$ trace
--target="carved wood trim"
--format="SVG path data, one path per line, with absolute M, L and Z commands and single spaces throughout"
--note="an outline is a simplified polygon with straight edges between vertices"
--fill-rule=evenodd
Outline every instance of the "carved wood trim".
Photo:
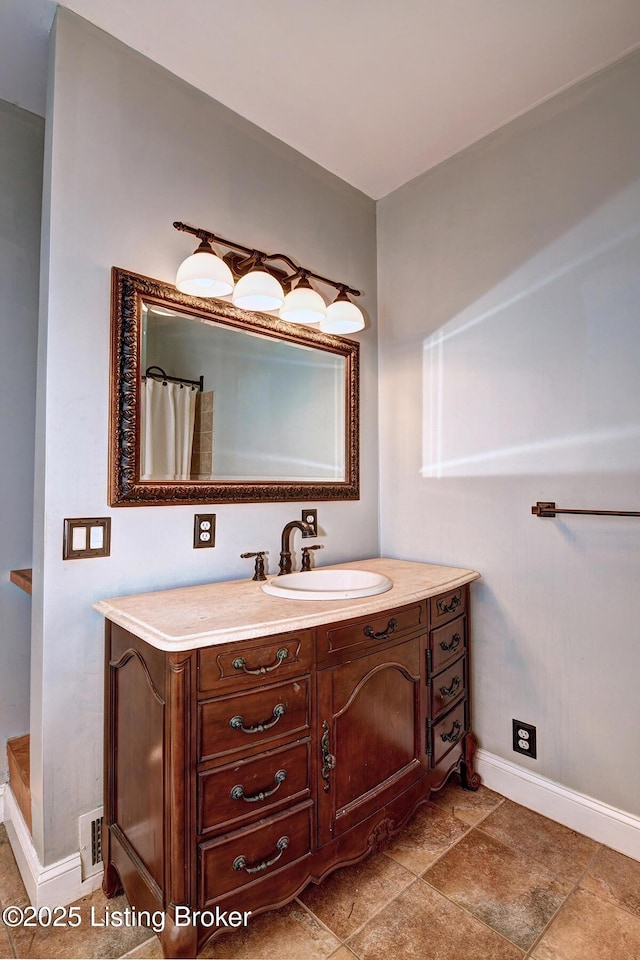
M 378 673 L 384 670 L 391 669 L 397 670 L 405 679 L 413 684 L 417 693 L 420 683 L 420 676 L 411 674 L 403 664 L 395 662 L 385 662 L 375 666 L 364 676 L 360 680 L 354 688 L 348 699 L 340 710 L 334 714 L 334 722 L 341 718 L 346 711 L 350 708 L 357 698 L 364 686 Z
M 111 380 L 109 466 L 109 501 L 111 506 L 145 506 L 239 502 L 268 502 L 286 500 L 338 500 L 359 499 L 359 342 L 288 322 L 267 314 L 244 311 L 220 300 L 210 301 L 180 293 L 174 286 L 114 267 L 112 271 L 111 329 Z M 345 480 L 328 482 L 234 481 L 141 481 L 139 443 L 141 366 L 140 361 L 140 327 L 141 301 L 167 306 L 206 320 L 214 320 L 235 328 L 273 335 L 290 342 L 326 350 L 344 357 L 346 370 L 345 451 Z
M 367 845 L 371 853 L 378 854 L 382 852 L 388 844 L 391 838 L 395 828 L 395 822 L 389 818 L 385 817 L 377 823 L 367 838 Z
M 168 658 L 167 666 L 168 708 L 166 722 L 165 802 L 167 811 L 166 824 L 166 848 L 168 852 L 166 867 L 167 880 L 165 889 L 167 901 L 172 904 L 185 904 L 191 902 L 192 872 L 192 858 L 191 827 L 194 817 L 192 805 L 191 751 L 184 745 L 193 745 L 192 726 L 192 654 L 182 655 L 177 654 Z
M 109 665 L 111 669 L 116 670 L 121 669 L 131 658 L 136 658 L 141 666 L 148 684 L 154 697 L 161 706 L 165 706 L 165 700 L 158 690 L 154 683 L 148 668 L 142 656 L 137 650 L 130 648 L 124 652 L 117 661 L 110 660 Z

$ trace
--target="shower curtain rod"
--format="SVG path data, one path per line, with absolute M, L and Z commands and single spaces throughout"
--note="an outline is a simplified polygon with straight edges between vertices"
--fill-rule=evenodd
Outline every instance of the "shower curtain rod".
M 167 375 L 165 371 L 160 367 L 156 365 L 152 365 L 147 368 L 145 372 L 145 377 L 151 376 L 154 380 L 162 378 L 165 381 L 169 381 L 186 385 L 191 385 L 197 387 L 201 393 L 204 391 L 204 376 L 200 376 L 199 380 L 195 380 Z
M 538 501 L 531 509 L 532 514 L 540 517 L 555 518 L 557 514 L 578 514 L 606 516 L 640 517 L 640 511 L 623 511 L 601 510 L 573 509 L 557 508 L 555 502 L 542 502 Z

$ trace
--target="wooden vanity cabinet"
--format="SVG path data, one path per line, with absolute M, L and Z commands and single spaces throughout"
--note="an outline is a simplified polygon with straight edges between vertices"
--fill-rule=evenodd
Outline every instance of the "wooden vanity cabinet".
M 164 911 L 166 927 L 161 937 L 165 957 L 194 957 L 223 926 L 196 922 L 176 926 L 174 908 L 185 905 L 192 911 L 261 911 L 285 904 L 310 882 L 318 882 L 336 867 L 357 861 L 384 844 L 456 769 L 471 790 L 480 782 L 472 767 L 476 744 L 470 725 L 469 679 L 468 584 L 451 593 L 363 617 L 270 637 L 179 652 L 163 652 L 110 621 L 106 631 L 104 890 L 111 897 L 123 888 L 136 910 Z

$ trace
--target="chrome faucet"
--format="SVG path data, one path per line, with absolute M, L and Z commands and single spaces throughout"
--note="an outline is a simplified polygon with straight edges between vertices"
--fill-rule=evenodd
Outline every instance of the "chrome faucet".
M 300 529 L 303 538 L 313 537 L 317 536 L 317 530 L 314 525 L 302 520 L 293 520 L 286 524 L 282 531 L 280 560 L 279 565 L 279 575 L 291 573 L 292 567 L 292 558 L 290 546 L 291 536 L 294 529 Z

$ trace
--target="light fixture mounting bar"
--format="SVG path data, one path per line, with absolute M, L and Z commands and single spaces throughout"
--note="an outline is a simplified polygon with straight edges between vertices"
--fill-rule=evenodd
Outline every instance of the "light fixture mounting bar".
M 262 262 L 276 260 L 284 261 L 293 272 L 287 279 L 291 281 L 298 278 L 311 278 L 334 287 L 339 293 L 348 294 L 355 297 L 360 296 L 361 292 L 345 284 L 320 275 L 298 264 L 287 255 L 279 253 L 269 254 L 224 238 L 202 228 L 194 227 L 176 220 L 173 224 L 175 229 L 192 235 L 200 240 L 218 244 L 246 255 L 248 257 L 255 257 Z

